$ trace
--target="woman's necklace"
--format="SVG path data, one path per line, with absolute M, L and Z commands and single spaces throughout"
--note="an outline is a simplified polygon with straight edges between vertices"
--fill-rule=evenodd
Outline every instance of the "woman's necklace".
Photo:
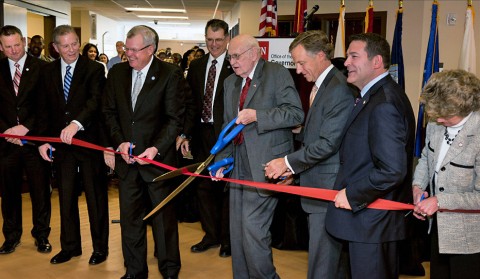
M 448 145 L 451 145 L 460 131 L 460 129 L 455 136 L 452 137 L 454 138 L 450 138 L 450 136 L 448 132 L 447 127 L 445 127 L 445 133 L 444 131 L 445 140 Z

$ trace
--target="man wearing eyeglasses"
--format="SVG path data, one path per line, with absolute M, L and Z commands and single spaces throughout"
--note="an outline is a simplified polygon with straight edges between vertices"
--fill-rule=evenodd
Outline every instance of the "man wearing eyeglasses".
M 146 224 L 143 219 L 150 207 L 145 204 L 145 195 L 148 195 L 153 205 L 157 205 L 169 195 L 175 185 L 170 181 L 152 182 L 154 178 L 164 173 L 164 170 L 143 160 L 148 159 L 171 165 L 176 163 L 175 141 L 181 130 L 184 110 L 183 100 L 185 80 L 179 67 L 170 63 L 164 62 L 154 57 L 158 40 L 157 32 L 146 26 L 141 25 L 134 27 L 128 32 L 125 47 L 128 63 L 119 63 L 110 70 L 104 95 L 102 112 L 105 118 L 106 126 L 112 144 L 122 155 L 115 158 L 115 170 L 120 178 L 119 191 L 122 247 L 126 272 L 122 278 L 148 278 Z M 178 228 L 173 203 L 169 203 L 151 218 L 153 234 L 160 272 L 164 278 L 177 278 L 181 267 L 179 247 Z
M 189 84 L 192 90 L 191 100 L 185 100 L 193 105 L 192 109 L 187 108 L 183 135 L 177 139 L 181 141 L 181 152 L 185 156 L 192 147 L 193 158 L 198 162 L 202 162 L 210 155 L 210 151 L 219 136 L 222 127 L 224 110 L 223 105 L 224 96 L 223 81 L 233 72 L 229 63 L 226 58 L 227 48 L 229 41 L 228 25 L 224 20 L 212 19 L 207 24 L 205 28 L 205 38 L 209 54 L 191 62 L 187 78 Z M 231 253 L 230 249 L 228 207 L 228 193 L 223 182 L 216 182 L 206 179 L 196 180 L 196 186 L 201 224 L 205 234 L 202 240 L 191 247 L 191 252 L 199 253 L 221 245 L 219 256 L 228 257 Z M 190 136 L 192 140 L 192 146 L 190 146 Z
M 39 116 L 39 123 L 44 126 L 43 136 L 59 137 L 63 143 L 52 144 L 46 143 L 39 147 L 40 154 L 44 160 L 52 162 L 57 174 L 58 192 L 60 203 L 61 231 L 60 239 L 61 251 L 51 259 L 51 264 L 60 264 L 82 254 L 82 246 L 78 206 L 78 183 L 75 179 L 81 179 L 87 203 L 93 251 L 88 264 L 95 265 L 101 263 L 106 260 L 108 253 L 108 238 L 109 234 L 107 185 L 102 174 L 102 153 L 70 144 L 74 138 L 96 144 L 102 144 L 100 114 L 100 98 L 105 82 L 104 66 L 79 55 L 80 42 L 75 30 L 70 25 L 60 25 L 54 29 L 53 34 L 54 46 L 61 58 L 46 65 L 43 70 L 41 93 L 38 98 Z M 51 152 L 54 158 L 50 157 Z
M 281 158 L 293 151 L 293 138 L 291 129 L 303 122 L 304 115 L 299 97 L 294 85 L 293 79 L 287 69 L 276 63 L 268 62 L 261 58 L 259 45 L 256 39 L 249 35 L 239 35 L 231 40 L 229 47 L 229 57 L 230 63 L 236 75 L 229 76 L 224 82 L 224 126 L 237 117 L 237 124 L 244 123 L 245 127 L 232 143 L 219 153 L 215 160 L 220 160 L 233 154 L 235 164 L 232 173 L 232 178 L 260 182 L 267 182 L 262 165 L 276 158 Z M 269 231 L 277 201 L 272 192 L 248 187 L 238 184 L 230 183 L 230 230 L 233 274 L 235 278 L 279 278 L 273 263 L 271 244 L 271 235 Z M 223 177 L 222 168 L 216 173 L 216 177 Z

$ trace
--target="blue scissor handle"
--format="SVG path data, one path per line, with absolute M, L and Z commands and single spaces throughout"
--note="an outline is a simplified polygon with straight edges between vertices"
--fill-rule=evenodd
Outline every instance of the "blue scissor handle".
M 216 174 L 217 171 L 222 167 L 229 165 L 230 166 L 221 173 L 226 174 L 229 172 L 233 169 L 233 164 L 234 160 L 233 157 L 229 157 L 218 161 L 211 165 L 207 168 L 212 174 Z
M 235 124 L 235 122 L 237 118 L 234 118 L 221 132 L 219 136 L 219 138 L 211 150 L 210 153 L 214 155 L 218 153 L 221 150 L 237 136 L 240 131 L 244 128 L 244 124 L 239 124 L 232 129 L 229 134 L 225 136 L 225 135 Z

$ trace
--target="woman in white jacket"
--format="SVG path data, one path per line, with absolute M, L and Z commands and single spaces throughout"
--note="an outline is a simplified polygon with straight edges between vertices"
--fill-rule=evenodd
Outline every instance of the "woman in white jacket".
M 424 220 L 428 219 L 433 223 L 432 230 L 432 242 L 430 272 L 432 278 L 480 278 L 480 199 L 480 111 L 480 80 L 472 74 L 462 70 L 450 70 L 434 74 L 425 86 L 420 100 L 425 103 L 425 110 L 429 117 L 430 121 L 427 126 L 425 145 L 420 159 L 415 171 L 412 190 L 415 204 L 414 215 L 419 219 Z M 454 210 L 459 212 L 442 212 L 443 209 Z M 430 194 L 424 190 L 430 185 Z

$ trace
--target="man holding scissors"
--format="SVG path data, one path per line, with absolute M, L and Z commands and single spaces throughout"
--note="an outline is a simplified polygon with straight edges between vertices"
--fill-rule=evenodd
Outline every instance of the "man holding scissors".
M 265 61 L 260 54 L 260 48 L 257 41 L 251 35 L 239 35 L 230 42 L 228 59 L 236 75 L 231 75 L 225 80 L 224 87 L 225 96 L 224 101 L 224 126 L 238 116 L 236 123 L 246 125 L 242 132 L 234 139 L 234 144 L 229 145 L 217 155 L 216 161 L 220 160 L 233 154 L 235 164 L 231 178 L 254 181 L 265 182 L 266 178 L 262 165 L 276 158 L 283 157 L 293 151 L 293 137 L 290 129 L 302 123 L 304 115 L 298 94 L 295 89 L 292 77 L 288 71 L 281 65 Z M 271 235 L 269 231 L 277 201 L 270 191 L 258 190 L 237 184 L 230 184 L 230 227 L 232 262 L 234 278 L 279 278 L 274 266 L 271 248 Z M 221 167 L 215 176 L 222 177 Z
M 176 160 L 175 140 L 181 129 L 183 112 L 184 79 L 181 70 L 175 65 L 158 60 L 154 56 L 158 40 L 156 33 L 147 26 L 135 26 L 128 32 L 125 47 L 128 63 L 119 63 L 110 69 L 104 96 L 103 112 L 108 132 L 114 147 L 123 154 L 116 158 L 115 169 L 120 179 L 119 189 L 122 248 L 127 273 L 121 278 L 148 278 L 146 224 L 142 219 L 146 214 L 147 207 L 145 203 L 144 195 L 148 195 L 153 204 L 159 204 L 172 190 L 166 182 L 151 183 L 153 179 L 164 172 L 161 168 L 149 164 L 141 158 L 155 160 L 173 166 Z M 157 252 L 158 266 L 163 278 L 177 278 L 181 267 L 179 250 L 178 229 L 173 204 L 170 203 L 152 217 L 152 230 Z

